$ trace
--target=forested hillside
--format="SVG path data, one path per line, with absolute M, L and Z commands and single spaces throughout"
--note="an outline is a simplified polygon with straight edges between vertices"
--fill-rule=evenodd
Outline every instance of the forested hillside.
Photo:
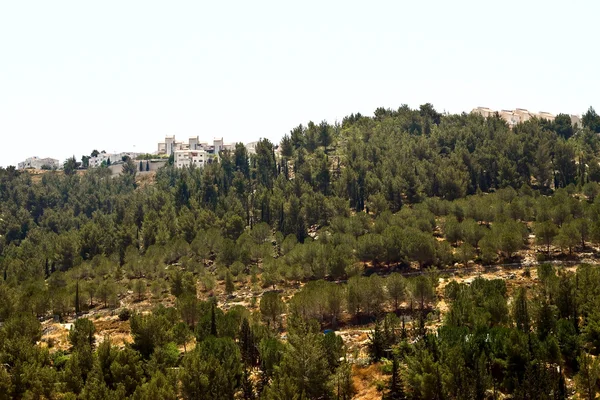
M 572 126 L 568 115 L 559 114 L 554 122 L 534 119 L 510 129 L 500 117 L 484 118 L 475 114 L 441 115 L 429 103 L 418 108 L 377 109 L 372 118 L 355 113 L 332 125 L 325 122 L 297 126 L 277 144 L 262 139 L 251 156 L 241 143 L 204 168 L 178 169 L 168 165 L 157 172 L 153 181 L 140 184 L 133 161 L 126 162 L 121 176 L 111 176 L 108 169 L 48 171 L 33 183 L 30 173 L 0 168 L 0 398 L 165 399 L 349 399 L 361 394 L 361 376 L 375 368 L 369 394 L 392 399 L 525 398 L 566 398 L 576 393 L 591 400 L 599 388 L 600 318 L 600 272 L 594 265 L 600 242 L 600 118 L 591 107 L 583 117 L 583 126 Z M 462 284 L 459 278 L 474 268 L 525 262 L 533 267 L 515 271 L 522 279 L 515 282 L 478 277 Z M 47 337 L 52 320 L 73 323 L 64 347 Z M 98 327 L 107 319 L 126 329 L 131 338 L 118 343 Z M 351 329 L 369 333 L 362 348 L 341 338 Z M 566 261 L 583 264 L 568 268 L 559 262 Z

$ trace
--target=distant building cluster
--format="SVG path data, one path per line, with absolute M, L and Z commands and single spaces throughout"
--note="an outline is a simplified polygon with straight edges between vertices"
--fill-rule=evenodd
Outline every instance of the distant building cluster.
M 97 156 L 89 158 L 89 167 L 92 168 L 101 167 L 99 166 L 118 163 L 122 161 L 124 157 L 129 157 L 132 159 L 136 159 L 141 153 L 126 152 L 116 153 L 111 153 L 101 152 Z
M 198 136 L 189 138 L 187 142 L 176 140 L 175 135 L 167 136 L 163 142 L 158 143 L 158 149 L 155 154 L 161 156 L 173 156 L 175 166 L 179 168 L 194 166 L 200 167 L 218 160 L 220 151 L 235 151 L 235 144 L 224 142 L 223 138 L 214 138 L 211 144 L 200 141 Z M 525 109 L 505 110 L 496 111 L 486 107 L 476 107 L 470 113 L 475 113 L 487 118 L 497 113 L 511 128 L 520 123 L 525 122 L 533 118 L 545 119 L 553 122 L 556 116 L 547 112 L 534 113 Z M 112 153 L 101 152 L 97 156 L 89 158 L 88 167 L 93 168 L 121 163 L 126 156 L 135 159 L 143 153 L 130 152 Z M 60 169 L 61 165 L 58 159 L 31 157 L 22 162 L 18 163 L 18 169 Z M 249 155 L 256 154 L 256 147 L 258 143 L 257 141 L 244 144 Z M 581 125 L 581 117 L 576 115 L 570 115 L 572 125 Z
M 96 168 L 105 165 L 117 164 L 122 163 L 124 157 L 129 157 L 132 159 L 136 159 L 141 153 L 128 152 L 112 153 L 101 152 L 97 156 L 89 158 L 87 167 L 92 168 Z M 32 169 L 41 170 L 45 169 L 50 170 L 61 169 L 62 165 L 59 160 L 51 158 L 30 157 L 22 162 L 18 163 L 17 168 L 21 170 L 26 169 Z
M 163 142 L 158 143 L 158 150 L 155 154 L 159 158 L 173 156 L 174 160 L 174 165 L 179 168 L 194 166 L 201 167 L 218 160 L 220 151 L 235 151 L 235 144 L 224 142 L 223 138 L 216 138 L 210 143 L 200 141 L 198 136 L 189 138 L 187 142 L 179 141 L 173 136 L 166 136 Z M 87 162 L 82 168 L 96 168 L 104 166 L 113 166 L 122 163 L 124 158 L 128 157 L 135 160 L 140 156 L 147 153 L 122 152 L 116 153 L 108 153 L 103 151 L 92 157 L 86 158 Z M 62 164 L 59 160 L 48 158 L 31 157 L 22 162 L 18 163 L 18 169 L 62 169 Z M 248 154 L 255 154 L 258 141 L 245 144 Z M 158 165 L 163 165 L 168 160 L 164 159 L 164 163 L 159 160 L 153 160 L 150 166 L 150 170 L 155 170 Z
M 470 112 L 479 114 L 487 118 L 497 113 L 503 119 L 504 119 L 511 128 L 520 123 L 525 122 L 533 118 L 545 119 L 553 122 L 556 116 L 550 113 L 541 111 L 542 112 L 534 113 L 525 109 L 517 108 L 514 110 L 504 110 L 496 111 L 486 107 L 477 107 Z M 581 125 L 581 118 L 576 115 L 570 115 L 572 125 Z
M 18 169 L 22 170 L 23 169 L 60 169 L 60 164 L 59 160 L 51 158 L 40 158 L 35 156 L 26 159 L 25 161 L 18 163 Z
M 194 166 L 201 167 L 218 159 L 219 153 L 224 150 L 231 151 L 235 151 L 235 144 L 225 144 L 223 138 L 218 138 L 213 140 L 212 144 L 200 141 L 198 136 L 189 138 L 187 142 L 181 141 L 177 141 L 174 135 L 172 136 L 166 136 L 164 142 L 158 143 L 158 149 L 157 154 L 170 156 L 173 155 L 174 159 L 174 165 L 179 168 Z M 257 141 L 245 145 L 249 154 L 254 154 Z

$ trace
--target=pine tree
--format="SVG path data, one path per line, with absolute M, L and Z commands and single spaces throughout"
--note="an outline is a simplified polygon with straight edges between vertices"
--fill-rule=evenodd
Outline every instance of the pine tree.
M 339 366 L 335 372 L 332 377 L 332 384 L 336 400 L 351 400 L 356 393 L 356 388 L 354 385 L 352 377 L 352 365 L 348 363 L 344 362 Z
M 138 297 L 138 301 L 141 301 L 146 291 L 146 282 L 142 279 L 136 279 L 133 286 L 133 290 L 137 293 Z
M 325 351 L 322 340 L 322 336 L 316 324 L 307 324 L 299 320 L 295 327 L 290 329 L 288 339 L 289 346 L 283 355 L 282 360 L 272 382 L 276 385 L 281 385 L 288 381 L 295 387 L 300 399 L 323 399 L 331 397 L 330 379 L 332 374 L 323 355 Z M 293 398 L 279 395 L 274 398 Z
M 325 151 L 327 154 L 327 148 L 332 142 L 332 137 L 329 125 L 326 121 L 322 121 L 319 125 L 318 129 L 319 131 L 319 144 L 325 147 Z
M 183 321 L 176 324 L 173 329 L 172 334 L 173 332 L 173 337 L 175 341 L 178 345 L 183 345 L 184 349 L 184 353 L 187 353 L 187 342 L 191 339 L 192 333 L 189 328 L 189 326 Z
M 384 347 L 386 351 L 393 345 L 397 343 L 397 338 L 395 330 L 395 325 L 396 317 L 392 314 L 388 314 L 384 319 L 383 327 Z

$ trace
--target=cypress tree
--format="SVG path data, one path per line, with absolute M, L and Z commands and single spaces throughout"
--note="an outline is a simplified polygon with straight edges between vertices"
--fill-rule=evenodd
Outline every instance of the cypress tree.
M 79 314 L 80 312 L 79 286 L 79 282 L 77 279 L 76 283 L 75 302 L 75 308 L 76 314 Z
M 217 337 L 217 329 L 216 322 L 215 307 L 214 302 L 212 303 L 211 312 L 211 328 L 210 333 L 215 337 Z
M 527 300 L 527 293 L 525 288 L 521 288 L 515 297 L 514 304 L 514 308 L 513 312 L 514 316 L 515 324 L 518 329 L 525 333 L 529 333 L 530 329 L 530 323 L 528 307 Z
M 242 389 L 243 397 L 244 400 L 251 400 L 255 399 L 254 389 L 254 385 L 250 377 L 250 371 L 248 367 L 244 366 L 240 384 Z
M 564 376 L 562 372 L 562 368 L 559 367 L 558 375 L 559 373 L 559 375 L 557 392 L 555 396 L 556 399 L 561 400 L 566 399 L 567 397 L 567 389 L 565 380 Z
M 381 327 L 379 320 L 375 325 L 374 329 L 368 336 L 370 341 L 368 345 L 368 350 L 369 354 L 373 359 L 376 362 L 380 360 L 383 357 L 385 349 L 385 339 Z
M 401 378 L 399 374 L 399 367 L 398 358 L 395 354 L 392 359 L 392 374 L 390 382 L 389 392 L 385 398 L 388 400 L 403 400 L 407 398 L 404 392 L 402 383 Z
M 258 357 L 257 349 L 255 343 L 255 339 L 247 319 L 245 317 L 240 327 L 239 342 L 238 342 L 240 349 L 242 360 L 247 366 L 252 366 L 256 364 Z
M 230 272 L 227 272 L 226 276 L 225 285 L 225 290 L 227 294 L 230 294 L 234 292 L 235 288 L 233 280 L 233 278 Z
M 407 330 L 405 324 L 405 318 L 403 314 L 401 321 L 401 329 L 400 338 L 402 339 L 406 339 L 408 335 L 407 332 Z

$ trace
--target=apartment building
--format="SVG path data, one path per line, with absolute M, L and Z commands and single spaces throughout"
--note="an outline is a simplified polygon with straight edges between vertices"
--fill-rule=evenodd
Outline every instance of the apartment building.
M 217 160 L 221 151 L 235 151 L 235 144 L 229 143 L 225 143 L 223 138 L 214 138 L 211 144 L 207 142 L 200 141 L 198 136 L 188 138 L 187 142 L 183 141 L 177 141 L 174 135 L 170 136 L 166 136 L 164 142 L 158 143 L 157 155 L 174 155 L 174 165 L 179 168 L 194 165 L 200 167 Z M 251 144 L 252 151 L 255 144 Z M 248 152 L 253 153 L 249 148 Z
M 206 151 L 202 149 L 196 150 L 176 150 L 174 154 L 174 165 L 178 168 L 189 167 L 194 166 L 198 167 L 202 167 L 206 164 L 212 162 L 216 155 L 210 154 Z
M 17 168 L 21 170 L 26 169 L 60 169 L 60 164 L 59 160 L 51 158 L 40 158 L 35 156 L 26 159 L 22 162 L 18 163 Z
M 497 112 L 486 107 L 477 107 L 472 110 L 471 113 L 476 113 L 481 115 L 486 118 L 487 118 L 495 114 Z
M 574 126 L 582 126 L 582 120 L 580 116 L 576 115 L 570 115 L 571 120 L 571 124 Z
M 252 142 L 245 144 L 246 149 L 249 155 L 255 155 L 256 153 L 256 147 L 258 143 L 258 141 L 254 141 L 256 142 Z
M 110 161 L 110 164 L 114 164 L 122 162 L 123 158 L 127 156 L 132 159 L 136 159 L 141 153 L 128 152 L 112 153 L 106 153 L 104 152 L 99 154 L 95 157 L 91 157 L 89 160 L 89 168 L 94 168 L 102 166 L 104 164 L 108 164 L 108 161 Z
M 187 142 L 181 141 L 177 141 L 174 135 L 172 136 L 166 136 L 164 142 L 158 143 L 158 154 L 169 155 L 173 155 L 176 151 L 193 150 L 203 150 L 210 154 L 218 155 L 219 152 L 225 150 L 235 150 L 235 144 L 225 144 L 223 138 L 214 138 L 212 144 L 200 141 L 198 136 L 189 138 Z

